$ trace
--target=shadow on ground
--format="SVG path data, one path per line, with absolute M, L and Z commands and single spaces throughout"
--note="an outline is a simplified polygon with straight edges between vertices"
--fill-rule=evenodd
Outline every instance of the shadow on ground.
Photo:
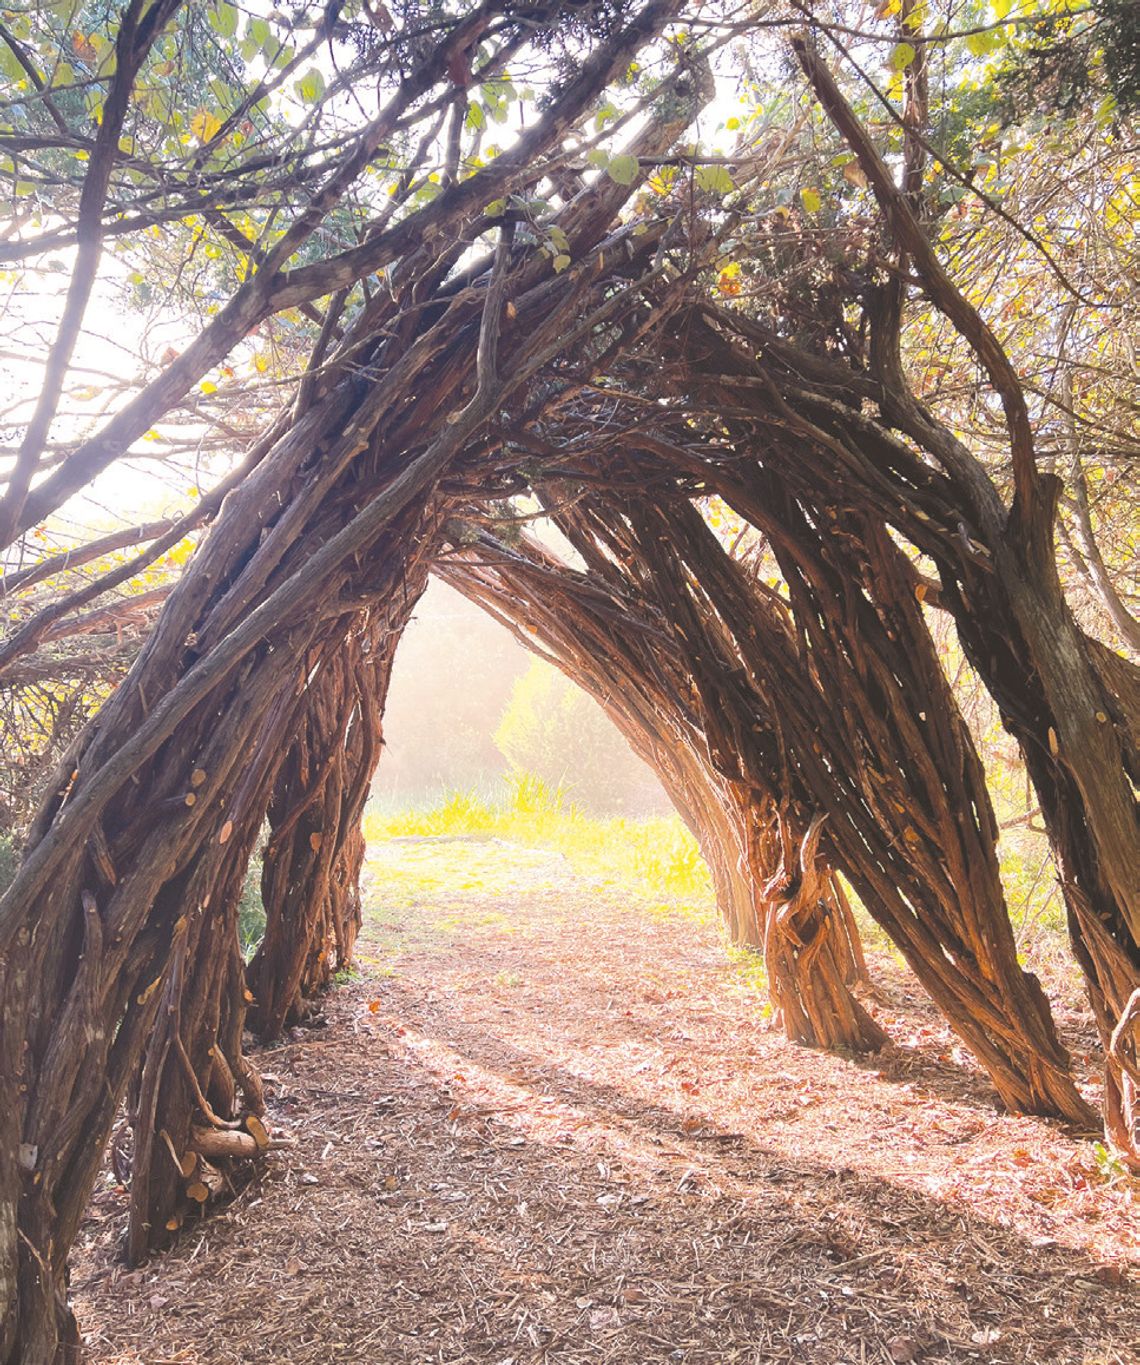
M 976 1075 L 953 1064 L 952 1043 L 922 1009 L 907 1017 L 894 987 L 888 999 L 899 1050 L 882 1068 L 795 1049 L 762 1025 L 759 998 L 727 963 L 714 931 L 682 917 L 648 912 L 562 871 L 503 903 L 478 885 L 418 903 L 403 892 L 390 900 L 364 940 L 365 976 L 330 997 L 326 1026 L 264 1055 L 275 1123 L 295 1133 L 299 1144 L 225 1211 L 187 1233 L 174 1252 L 131 1274 L 113 1260 L 123 1201 L 110 1190 L 97 1198 L 73 1286 L 93 1362 L 175 1362 L 487 1362 L 492 1365 L 766 1362 L 1062 1362 L 1122 1365 L 1140 1359 L 1140 1306 L 1126 1266 L 1138 1251 L 1130 1192 L 1102 1179 L 1089 1148 L 1042 1121 L 998 1115 Z

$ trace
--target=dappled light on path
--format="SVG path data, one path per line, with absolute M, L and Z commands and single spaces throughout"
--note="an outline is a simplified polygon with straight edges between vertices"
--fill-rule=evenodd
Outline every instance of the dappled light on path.
M 222 1214 L 186 1233 L 174 1252 L 131 1274 L 112 1260 L 121 1202 L 111 1189 L 97 1197 L 75 1270 L 74 1289 L 93 1360 L 102 1364 L 355 1361 L 586 1365 L 711 1365 L 715 1362 L 1061 1362 L 1123 1365 L 1140 1354 L 1136 1209 L 1126 1185 L 1098 1168 L 1093 1147 L 1042 1121 L 1001 1115 L 980 1072 L 954 1060 L 952 1037 L 889 962 L 872 955 L 872 974 L 887 981 L 876 1012 L 898 1042 L 868 1065 L 793 1047 L 766 1025 L 753 971 L 729 958 L 708 915 L 577 875 L 564 859 L 533 849 L 458 841 L 388 843 L 370 848 L 371 906 L 361 943 L 362 974 L 329 997 L 326 1023 L 262 1054 L 273 1123 L 298 1141 Z

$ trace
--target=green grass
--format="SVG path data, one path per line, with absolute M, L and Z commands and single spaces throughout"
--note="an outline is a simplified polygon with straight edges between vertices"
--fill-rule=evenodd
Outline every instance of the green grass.
M 767 1017 L 771 1012 L 771 1007 L 766 998 L 768 994 L 768 980 L 762 953 L 754 948 L 733 944 L 726 941 L 726 952 L 733 969 L 737 984 L 744 989 L 765 997 L 761 1012 L 763 1017 Z
M 498 840 L 520 846 L 545 849 L 563 855 L 573 872 L 660 902 L 667 897 L 690 905 L 695 913 L 714 913 L 714 899 L 709 875 L 694 838 L 676 816 L 598 819 L 588 816 L 570 802 L 563 791 L 525 773 L 511 778 L 499 795 L 486 798 L 474 792 L 452 792 L 427 809 L 392 811 L 370 810 L 364 818 L 364 833 L 370 843 L 402 836 L 463 836 Z
M 6 889 L 14 877 L 20 861 L 20 853 L 17 843 L 10 835 L 0 833 L 0 894 Z

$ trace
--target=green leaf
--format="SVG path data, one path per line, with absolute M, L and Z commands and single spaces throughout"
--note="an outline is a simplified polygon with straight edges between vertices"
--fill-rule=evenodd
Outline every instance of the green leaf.
M 553 262 L 553 267 L 556 273 L 560 273 L 566 269 L 571 263 L 572 258 L 569 254 L 561 253 L 554 257 Z
M 639 172 L 639 162 L 635 156 L 627 154 L 621 154 L 610 158 L 606 170 L 610 178 L 619 185 L 626 186 L 632 185 Z
M 736 188 L 732 176 L 724 165 L 704 165 L 697 168 L 695 174 L 695 180 L 697 185 L 701 190 L 724 195 L 731 192 Z
M 594 122 L 596 131 L 601 131 L 607 122 L 617 118 L 619 111 L 611 102 L 607 101 L 596 113 Z
M 890 55 L 888 62 L 890 68 L 896 71 L 903 71 L 914 62 L 916 55 L 916 48 L 908 42 L 900 42 L 895 46 Z
M 222 2 L 211 10 L 209 17 L 210 24 L 221 37 L 230 38 L 235 35 L 238 23 L 238 10 L 233 4 Z
M 325 79 L 319 70 L 311 67 L 295 84 L 295 88 L 299 96 L 305 103 L 314 104 L 319 101 L 325 90 Z
M 6 44 L 0 44 L 0 73 L 17 82 L 25 78 L 25 72 L 17 57 Z
M 486 116 L 481 105 L 472 101 L 468 106 L 465 119 L 466 127 L 473 130 L 478 130 L 486 127 Z
M 264 52 L 272 37 L 271 29 L 267 21 L 261 18 L 251 18 L 249 23 L 247 31 L 248 36 L 256 45 L 258 49 Z

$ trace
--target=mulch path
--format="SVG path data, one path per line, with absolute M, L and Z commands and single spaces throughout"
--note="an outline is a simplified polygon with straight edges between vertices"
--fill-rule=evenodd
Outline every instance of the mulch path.
M 329 996 L 325 1024 L 259 1056 L 269 1079 L 271 1125 L 298 1139 L 225 1209 L 185 1232 L 174 1250 L 131 1273 L 117 1260 L 124 1197 L 110 1183 L 97 1194 L 74 1261 L 73 1293 L 91 1361 L 101 1365 L 355 1362 L 675 1365 L 964 1361 L 1123 1365 L 1140 1361 L 1140 1199 L 1092 1147 L 1049 1123 L 998 1113 L 986 1083 L 886 954 L 871 957 L 883 989 L 875 1011 L 895 1040 L 882 1057 L 859 1063 L 791 1046 L 763 1022 L 760 998 L 709 925 L 572 874 L 556 856 L 528 851 L 388 848 L 373 853 L 385 865 L 447 856 L 433 877 L 378 878 L 361 952 L 363 976 Z

